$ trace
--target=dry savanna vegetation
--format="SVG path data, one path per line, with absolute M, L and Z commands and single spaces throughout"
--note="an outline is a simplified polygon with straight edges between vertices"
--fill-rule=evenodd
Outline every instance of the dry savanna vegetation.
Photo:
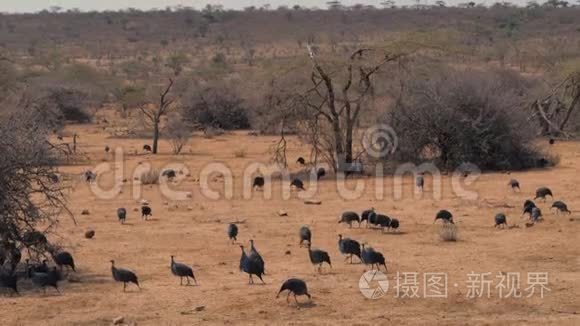
M 74 325 L 305 324 L 539 324 L 572 325 L 580 323 L 580 239 L 580 201 L 577 195 L 580 155 L 580 7 L 562 0 L 518 7 L 504 1 L 487 7 L 472 2 L 452 7 L 439 0 L 434 6 L 398 6 L 389 0 L 377 7 L 329 2 L 327 10 L 300 7 L 256 8 L 234 11 L 210 5 L 201 10 L 184 7 L 145 11 L 85 12 L 57 8 L 32 14 L 0 14 L 0 302 L 3 325 Z M 362 274 L 378 267 L 390 283 L 385 297 L 366 299 L 359 288 Z M 425 273 L 445 273 L 448 283 L 445 297 L 424 298 Z M 284 293 L 275 299 L 283 282 L 292 277 L 305 281 L 310 299 L 294 286 L 298 302 Z M 517 274 L 522 278 L 516 284 L 522 296 L 506 296 L 500 280 Z M 528 293 L 535 280 L 529 273 L 548 275 L 544 295 Z M 339 242 L 339 234 L 365 248 L 350 261 L 343 256 L 353 243 Z M 488 273 L 492 286 L 473 286 L 475 273 Z M 302 242 L 298 231 L 307 225 L 311 240 Z M 191 269 L 190 286 L 177 284 Z M 417 284 L 403 273 L 417 273 Z M 363 214 L 368 222 L 352 222 Z M 355 196 L 346 194 L 364 184 Z M 418 298 L 401 295 L 417 292 Z

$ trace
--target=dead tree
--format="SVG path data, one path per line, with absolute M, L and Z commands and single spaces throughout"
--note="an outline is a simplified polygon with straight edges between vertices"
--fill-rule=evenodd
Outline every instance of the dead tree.
M 533 101 L 530 107 L 532 112 L 529 119 L 537 118 L 540 128 L 539 135 L 549 135 L 565 137 L 571 137 L 565 130 L 574 112 L 580 105 L 580 71 L 570 75 L 561 82 L 547 95 L 540 99 Z
M 25 248 L 29 251 L 41 255 L 45 253 L 46 235 L 54 230 L 57 225 L 58 217 L 65 213 L 72 217 L 66 206 L 66 200 L 65 193 L 68 187 L 59 174 L 57 168 L 61 158 L 61 154 L 49 141 L 50 128 L 44 125 L 46 121 L 39 119 L 33 111 L 21 110 L 5 118 L 0 118 L 0 149 L 3 154 L 0 158 L 1 171 L 0 176 L 0 245 L 12 245 L 20 249 Z M 39 238 L 43 241 L 34 241 Z
M 159 96 L 159 103 L 156 105 L 150 103 L 139 107 L 140 110 L 152 125 L 153 127 L 153 138 L 152 153 L 157 155 L 158 147 L 158 142 L 160 134 L 160 126 L 161 118 L 165 115 L 170 111 L 175 100 L 168 96 L 175 82 L 170 78 L 167 86 L 164 91 L 161 92 Z
M 324 156 L 332 165 L 335 170 L 342 171 L 346 166 L 354 161 L 355 157 L 353 151 L 354 133 L 362 112 L 368 105 L 368 100 L 373 91 L 373 76 L 382 67 L 388 63 L 397 61 L 407 54 L 401 53 L 385 53 L 379 56 L 378 61 L 371 64 L 365 64 L 365 61 L 370 61 L 367 55 L 372 53 L 376 56 L 379 51 L 372 49 L 360 49 L 352 53 L 347 61 L 344 81 L 340 84 L 336 75 L 320 63 L 312 47 L 308 46 L 309 57 L 312 63 L 311 83 L 312 87 L 304 93 L 299 95 L 301 104 L 312 114 L 307 115 L 310 123 L 306 122 L 312 128 L 318 132 L 317 139 L 313 140 L 313 146 L 317 146 L 325 151 Z M 321 131 L 323 121 L 330 126 L 330 135 Z

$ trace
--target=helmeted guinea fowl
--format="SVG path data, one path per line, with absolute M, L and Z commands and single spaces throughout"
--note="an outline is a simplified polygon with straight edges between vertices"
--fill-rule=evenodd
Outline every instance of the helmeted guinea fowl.
M 237 225 L 233 223 L 230 223 L 228 226 L 227 233 L 229 238 L 232 242 L 232 245 L 236 240 L 237 242 L 238 229 Z
M 389 226 L 389 230 L 398 230 L 398 229 L 400 226 L 400 222 L 399 220 L 395 218 L 391 218 L 391 220 Z
M 320 167 L 321 168 L 318 168 L 316 172 L 317 176 L 317 180 L 319 180 L 326 175 L 326 170 L 324 168 Z
M 366 221 L 366 225 L 368 228 L 369 221 L 369 217 L 371 214 L 375 214 L 375 210 L 376 209 L 372 208 L 371 209 L 363 211 L 361 215 L 361 224 L 364 221 Z
M 74 260 L 73 256 L 68 252 L 66 251 L 61 251 L 51 250 L 50 252 L 54 261 L 58 267 L 59 266 L 62 270 L 63 265 L 69 267 L 74 271 L 76 272 Z
M 523 205 L 523 210 L 522 215 L 529 214 L 531 215 L 532 211 L 532 209 L 536 207 L 536 206 L 534 202 L 530 200 L 526 200 Z
M 261 188 L 264 187 L 265 183 L 265 181 L 264 177 L 260 176 L 258 176 L 254 178 L 252 186 L 253 189 L 257 188 Z
M 142 219 L 143 217 L 146 221 L 149 216 L 152 216 L 152 211 L 151 207 L 147 206 L 148 205 L 144 205 L 141 207 Z
M 172 179 L 176 177 L 176 173 L 175 170 L 171 169 L 167 169 L 162 172 L 162 176 L 163 176 L 169 179 Z
M 495 221 L 495 225 L 494 225 L 496 228 L 500 226 L 504 227 L 507 226 L 507 220 L 506 215 L 502 213 L 497 213 L 499 214 L 496 214 L 494 219 Z
M 277 299 L 281 293 L 286 290 L 288 291 L 287 302 L 289 302 L 289 298 L 290 294 L 293 294 L 295 299 L 296 304 L 299 304 L 296 297 L 299 295 L 306 295 L 311 301 L 311 296 L 308 292 L 306 283 L 302 280 L 296 278 L 292 278 L 285 281 L 282 285 L 276 297 Z
M 532 221 L 536 222 L 541 220 L 542 218 L 542 214 L 541 210 L 537 207 L 533 207 L 531 212 L 530 217 Z
M 416 187 L 422 191 L 424 188 L 424 178 L 422 174 L 416 177 L 415 183 Z
M 31 277 L 32 282 L 35 286 L 40 287 L 46 292 L 46 287 L 50 286 L 55 288 L 58 293 L 60 293 L 58 286 L 58 282 L 60 279 L 60 275 L 54 266 L 53 268 L 46 272 L 32 272 Z
M 346 260 L 350 258 L 350 262 L 352 265 L 352 255 L 357 256 L 361 261 L 361 250 L 359 242 L 355 240 L 348 238 L 343 238 L 341 234 L 339 234 L 338 247 L 341 254 L 346 255 L 345 261 Z
M 297 189 L 301 190 L 305 190 L 304 185 L 304 184 L 301 179 L 296 178 L 294 179 L 293 179 L 290 185 L 291 187 L 295 187 Z
M 183 285 L 182 281 L 184 277 L 185 277 L 187 281 L 187 285 L 190 285 L 189 277 L 190 279 L 191 277 L 197 286 L 197 282 L 193 272 L 192 268 L 182 263 L 175 262 L 174 257 L 172 254 L 171 259 L 170 267 L 173 275 L 180 277 L 180 285 Z
M 11 289 L 15 292 L 13 293 L 19 294 L 17 286 L 18 281 L 18 277 L 16 273 L 10 273 L 4 272 L 0 270 L 0 288 L 4 288 Z
M 361 223 L 359 215 L 355 212 L 349 211 L 347 211 L 342 213 L 339 222 L 338 220 L 339 225 L 340 223 L 344 223 L 348 224 L 351 229 L 352 226 L 352 222 L 357 222 L 360 228 L 360 223 Z
M 113 279 L 118 282 L 122 282 L 123 284 L 123 292 L 124 290 L 125 292 L 127 283 L 133 283 L 140 289 L 141 289 L 139 284 L 138 279 L 135 273 L 129 270 L 115 267 L 115 261 L 111 259 L 111 268 Z
M 35 263 L 31 264 L 29 259 L 25 259 L 26 267 L 26 274 L 28 278 L 31 278 L 33 273 L 48 273 L 49 269 L 48 265 L 47 264 L 47 260 L 43 260 L 39 265 L 39 263 Z
M 263 266 L 252 256 L 248 256 L 244 250 L 244 246 L 240 245 L 242 253 L 240 260 L 240 270 L 248 274 L 249 276 L 249 285 L 254 283 L 252 275 L 256 275 L 263 283 L 265 283 L 261 276 L 264 274 Z
M 262 257 L 257 250 L 254 245 L 254 240 L 252 239 L 250 239 L 250 258 L 256 259 L 256 260 L 261 266 L 262 270 L 264 271 L 263 274 L 267 274 L 265 272 L 265 263 Z
M 546 196 L 548 196 L 548 195 L 553 198 L 553 195 L 550 189 L 546 187 L 541 187 L 536 190 L 536 195 L 534 199 L 536 199 L 540 198 L 546 200 Z
M 10 272 L 14 272 L 18 264 L 21 260 L 22 254 L 19 248 L 17 248 L 15 244 L 11 242 L 5 242 L 0 248 L 0 268 L 5 264 L 3 263 L 8 262 L 10 266 Z
M 311 241 L 311 237 L 312 235 L 310 229 L 306 226 L 302 226 L 299 231 L 300 243 L 299 243 L 301 248 L 302 246 L 304 241 L 308 241 L 309 244 Z
M 561 213 L 566 213 L 571 214 L 571 212 L 568 208 L 566 204 L 562 201 L 556 201 L 552 204 L 551 208 L 556 208 L 556 212 Z
M 121 224 L 124 224 L 126 219 L 127 212 L 125 208 L 118 208 L 117 210 L 117 214 L 119 222 L 121 222 Z
M 365 249 L 365 244 L 362 244 L 361 258 L 364 264 L 367 265 L 371 265 L 371 270 L 374 269 L 374 265 L 376 264 L 377 266 L 377 270 L 379 270 L 381 265 L 385 266 L 385 271 L 387 271 L 387 268 L 384 256 L 379 252 L 375 251 L 372 247 L 366 247 Z
M 519 181 L 515 179 L 511 179 L 508 183 L 508 187 L 509 185 L 513 191 L 514 190 L 517 188 L 519 191 L 520 189 L 520 185 Z
M 311 247 L 311 245 L 309 242 L 308 247 L 309 257 L 312 264 L 316 266 L 317 264 L 318 266 L 318 271 L 321 272 L 322 264 L 326 262 L 331 267 L 332 267 L 330 258 L 327 252 L 319 249 L 314 249 L 314 251 Z
M 383 230 L 384 232 L 384 228 L 390 229 L 391 218 L 383 214 L 377 214 L 376 216 L 375 225 L 381 226 L 380 227 L 382 232 Z
M 453 217 L 453 216 L 449 211 L 445 210 L 440 210 L 436 215 L 434 222 L 440 219 L 447 223 L 447 222 L 450 223 L 454 224 Z

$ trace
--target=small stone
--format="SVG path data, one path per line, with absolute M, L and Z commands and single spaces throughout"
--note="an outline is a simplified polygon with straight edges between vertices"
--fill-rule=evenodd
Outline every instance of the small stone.
M 288 249 L 285 253 L 285 255 L 291 255 L 291 251 L 289 250 Z
M 186 196 L 188 198 L 192 198 L 192 193 L 187 193 Z
M 288 216 L 288 213 L 287 212 L 283 210 L 279 210 L 278 213 L 279 216 Z
M 113 319 L 113 324 L 116 325 L 122 324 L 124 321 L 124 317 L 122 316 L 120 316 Z
M 306 200 L 305 199 L 304 204 L 309 205 L 321 205 L 322 202 L 319 200 Z
M 90 213 L 88 209 L 84 209 L 83 211 L 82 209 L 81 215 L 90 215 Z
M 193 209 L 193 207 L 192 206 L 189 206 L 188 205 L 187 210 L 192 211 Z
M 201 305 L 203 306 L 199 306 L 195 307 L 195 311 L 199 311 L 197 312 L 205 310 L 205 306 Z
M 525 224 L 526 228 L 529 228 L 534 226 L 534 223 L 532 222 L 528 222 L 526 223 Z

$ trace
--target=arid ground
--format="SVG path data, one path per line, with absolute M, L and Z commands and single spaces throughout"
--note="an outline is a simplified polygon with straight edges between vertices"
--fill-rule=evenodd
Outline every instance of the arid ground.
M 479 194 L 476 200 L 462 199 L 451 190 L 451 176 L 443 176 L 443 199 L 433 199 L 432 179 L 428 177 L 423 198 L 413 196 L 413 177 L 405 177 L 403 199 L 393 200 L 393 178 L 383 178 L 384 199 L 375 198 L 376 178 L 357 179 L 366 186 L 363 197 L 353 200 L 342 200 L 330 178 L 322 181 L 315 197 L 322 201 L 322 205 L 305 205 L 295 192 L 288 201 L 281 198 L 280 181 L 273 181 L 273 198 L 266 200 L 258 190 L 250 200 L 242 197 L 242 171 L 252 162 L 268 162 L 274 137 L 248 136 L 244 133 L 229 134 L 208 139 L 199 136 L 192 139 L 182 155 L 170 156 L 169 144 L 162 142 L 160 155 L 143 154 L 141 148 L 149 140 L 108 138 L 99 126 L 67 126 L 67 134 L 80 133 L 79 148 L 87 153 L 91 164 L 61 167 L 63 174 L 73 174 L 69 206 L 78 224 L 64 214 L 54 238 L 73 253 L 78 267 L 62 285 L 61 296 L 49 288 L 46 294 L 31 288 L 27 281 L 21 281 L 22 296 L 0 296 L 1 325 L 110 325 L 115 317 L 124 316 L 124 324 L 155 325 L 233 324 L 355 324 L 359 325 L 416 324 L 464 325 L 469 324 L 580 325 L 580 201 L 577 190 L 580 168 L 580 142 L 559 142 L 547 149 L 560 155 L 560 163 L 556 168 L 539 171 L 482 174 L 474 184 L 464 187 Z M 390 288 L 385 297 L 374 300 L 366 299 L 359 290 L 359 279 L 367 268 L 362 264 L 346 265 L 337 248 L 338 233 L 366 243 L 383 252 L 387 260 Z M 191 175 L 178 175 L 175 188 L 193 191 L 192 198 L 180 201 L 163 198 L 158 186 L 144 186 L 141 198 L 148 200 L 153 208 L 153 219 L 144 222 L 136 210 L 141 205 L 132 192 L 133 171 L 141 161 L 162 169 L 167 163 L 185 163 Z M 111 199 L 99 199 L 79 177 L 82 171 L 114 160 L 113 154 L 104 152 L 105 145 L 125 150 L 124 182 L 121 194 Z M 226 234 L 227 224 L 240 221 L 238 242 L 248 246 L 252 237 L 266 262 L 265 285 L 248 285 L 248 276 L 239 272 L 240 247 L 229 243 Z M 234 177 L 234 199 L 209 200 L 200 194 L 199 172 L 211 162 L 221 162 L 230 167 Z M 339 214 L 346 210 L 362 211 L 371 207 L 401 220 L 399 232 L 394 234 L 337 224 Z M 543 185 L 551 187 L 556 200 L 564 200 L 572 211 L 572 215 L 557 215 L 549 209 L 552 199 L 539 203 L 546 221 L 525 228 L 526 219 L 521 217 L 521 207 L 525 199 L 532 198 L 536 188 Z M 332 270 L 325 266 L 320 275 L 311 264 L 306 249 L 298 246 L 298 228 L 308 224 L 313 232 L 313 246 L 328 251 L 332 259 Z M 282 282 L 289 277 L 299 277 L 307 282 L 312 298 L 299 297 L 300 305 L 286 303 L 285 296 L 275 299 Z M 448 273 L 448 298 L 423 298 L 423 273 Z M 443 242 L 439 237 L 439 223 L 433 224 L 435 213 L 443 208 L 453 211 L 459 232 L 458 242 Z M 521 274 L 522 298 L 499 298 L 496 276 L 512 272 Z M 418 272 L 419 298 L 396 298 L 397 272 Z M 124 294 L 122 284 L 111 281 L 110 259 L 116 260 L 117 266 L 131 269 L 139 275 L 142 291 L 131 285 Z M 193 265 L 199 286 L 182 286 L 169 270 L 170 254 L 178 261 Z M 490 298 L 469 298 L 468 273 L 492 274 Z M 544 297 L 525 298 L 528 272 L 548 272 L 549 282 Z M 291 137 L 288 152 L 291 171 L 301 169 L 294 163 L 298 156 L 308 156 L 308 149 Z M 493 228 L 493 216 L 505 211 L 510 229 Z M 124 226 L 117 221 L 116 211 L 120 206 L 128 209 L 128 219 Z M 521 192 L 513 192 L 506 184 L 513 177 L 521 182 Z M 212 177 L 209 182 L 213 189 L 223 189 L 224 178 Z M 113 179 L 105 172 L 97 182 L 105 188 Z M 84 232 L 91 227 L 97 232 L 93 239 L 84 239 Z M 278 216 L 278 210 L 285 210 L 289 216 Z M 90 215 L 80 215 L 86 208 Z

